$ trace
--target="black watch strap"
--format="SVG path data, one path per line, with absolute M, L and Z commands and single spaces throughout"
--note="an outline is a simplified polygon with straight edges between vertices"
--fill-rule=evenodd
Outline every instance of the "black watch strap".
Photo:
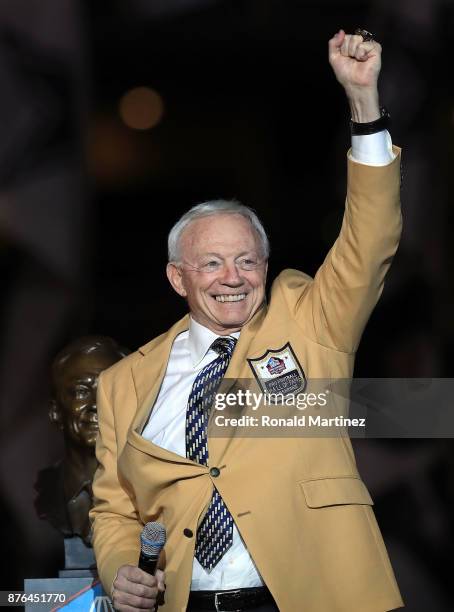
M 358 123 L 351 120 L 350 122 L 351 132 L 352 136 L 361 135 L 368 135 L 376 133 L 384 130 L 388 128 L 390 124 L 390 115 L 385 107 L 380 107 L 380 118 L 372 122 L 364 123 Z

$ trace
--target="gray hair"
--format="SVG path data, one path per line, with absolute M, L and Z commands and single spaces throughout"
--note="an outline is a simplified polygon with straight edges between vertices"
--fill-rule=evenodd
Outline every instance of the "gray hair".
M 263 257 L 268 260 L 270 248 L 268 237 L 261 222 L 253 209 L 235 200 L 212 200 L 195 205 L 180 218 L 171 229 L 168 236 L 168 256 L 169 262 L 176 262 L 180 260 L 180 256 L 179 245 L 182 233 L 190 223 L 197 219 L 204 217 L 221 214 L 239 214 L 248 219 L 258 235 L 261 244 Z

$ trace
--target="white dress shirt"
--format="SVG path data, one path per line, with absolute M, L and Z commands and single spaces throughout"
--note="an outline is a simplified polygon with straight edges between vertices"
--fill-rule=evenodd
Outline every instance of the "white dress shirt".
M 189 329 L 178 335 L 173 344 L 163 382 L 149 420 L 142 432 L 142 436 L 157 445 L 181 456 L 186 456 L 185 439 L 186 412 L 188 399 L 194 382 L 198 374 L 203 368 L 217 357 L 217 353 L 209 348 L 218 336 L 207 328 L 199 324 L 191 316 Z M 191 590 L 220 590 L 262 586 L 264 583 L 234 523 L 232 544 L 215 567 L 210 571 L 205 570 L 194 556 Z M 351 159 L 359 163 L 378 166 L 390 163 L 395 156 L 392 150 L 391 137 L 386 130 L 373 135 L 352 137 Z M 230 334 L 238 340 L 240 332 Z
M 388 131 L 386 130 L 377 133 L 365 136 L 352 136 L 351 141 L 352 144 L 350 158 L 354 161 L 364 164 L 374 166 L 383 166 L 388 164 L 394 160 L 396 156 L 393 151 L 391 137 Z
M 209 348 L 218 336 L 191 318 L 189 330 L 179 334 L 173 343 L 165 376 L 150 418 L 143 432 L 142 436 L 154 443 L 181 456 L 186 456 L 185 439 L 185 429 L 187 402 L 195 379 L 200 371 L 208 364 L 217 357 L 217 353 Z M 210 571 L 205 570 L 194 556 L 191 590 L 218 590 L 260 586 L 264 584 L 246 547 L 234 523 L 232 544 L 215 567 Z M 230 335 L 238 339 L 239 331 Z

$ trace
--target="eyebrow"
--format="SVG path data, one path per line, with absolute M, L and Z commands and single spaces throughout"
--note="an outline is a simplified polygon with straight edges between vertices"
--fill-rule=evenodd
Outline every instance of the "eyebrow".
M 258 256 L 258 253 L 254 250 L 250 250 L 248 251 L 244 251 L 234 257 L 237 258 L 247 255 L 252 255 L 254 254 Z M 217 253 L 213 252 L 208 252 L 210 253 L 204 253 L 199 256 L 202 257 L 208 257 L 212 256 L 217 257 L 223 260 L 223 256 Z
M 86 384 L 87 380 L 87 378 L 97 378 L 98 374 L 94 373 L 87 372 L 80 375 L 79 374 L 77 378 L 71 380 L 72 385 L 73 384 Z

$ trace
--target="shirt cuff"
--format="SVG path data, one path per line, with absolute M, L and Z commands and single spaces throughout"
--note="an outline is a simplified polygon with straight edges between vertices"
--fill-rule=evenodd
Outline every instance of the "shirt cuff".
M 370 135 L 360 135 L 352 136 L 352 145 L 350 155 L 350 160 L 363 164 L 373 166 L 385 166 L 392 162 L 396 156 L 393 151 L 391 137 L 387 129 Z

